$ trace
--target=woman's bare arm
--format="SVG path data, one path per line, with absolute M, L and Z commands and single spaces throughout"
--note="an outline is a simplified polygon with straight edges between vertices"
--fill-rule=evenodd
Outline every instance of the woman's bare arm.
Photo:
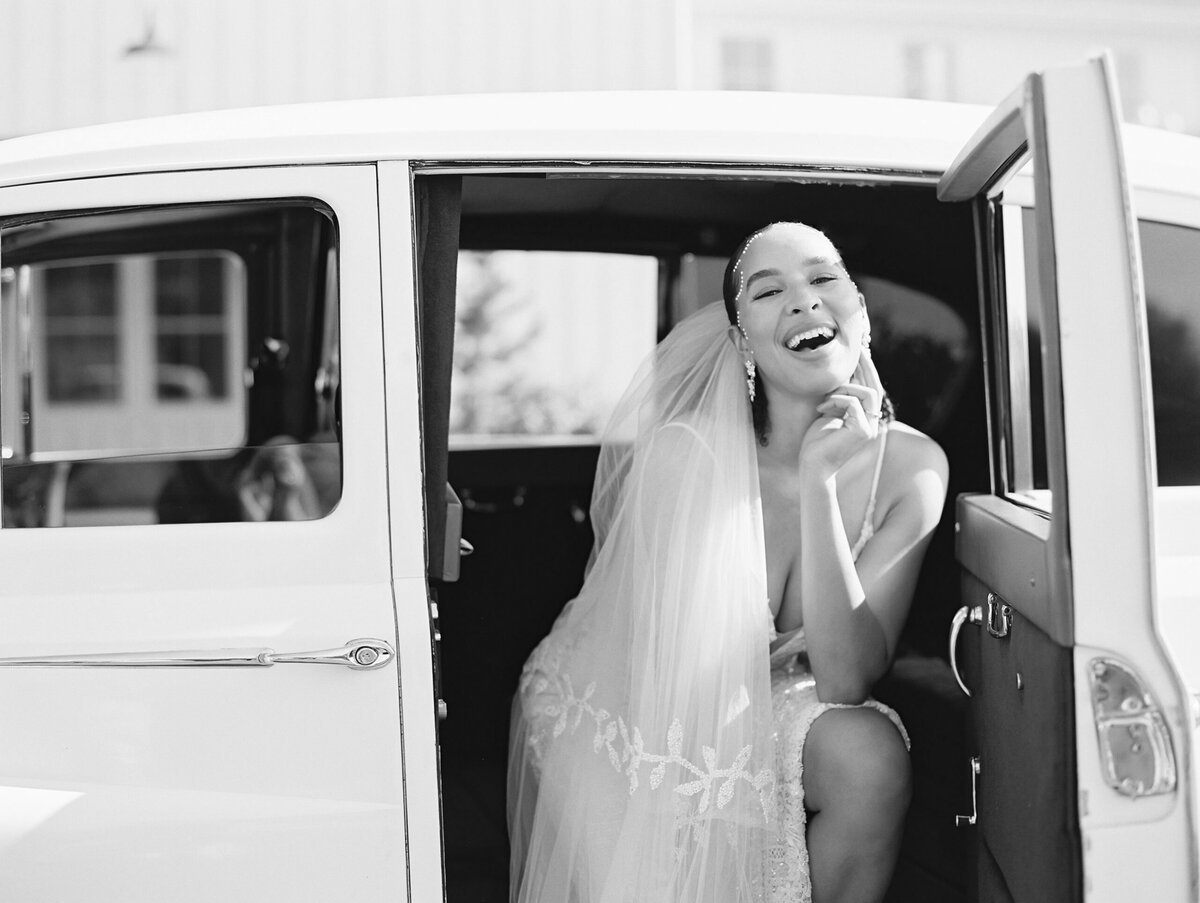
M 777 620 L 783 631 L 803 623 L 819 698 L 828 702 L 857 703 L 866 698 L 872 686 L 887 670 L 907 615 L 924 552 L 941 515 L 946 490 L 947 466 L 944 452 L 928 437 L 896 430 L 889 445 L 889 460 L 880 494 L 895 498 L 856 564 L 853 560 L 837 499 L 836 477 L 801 471 L 803 503 L 799 512 L 801 542 L 799 586 L 790 586 Z

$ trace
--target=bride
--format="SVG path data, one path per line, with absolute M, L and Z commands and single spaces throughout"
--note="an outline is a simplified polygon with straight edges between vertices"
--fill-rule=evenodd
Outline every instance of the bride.
M 897 715 L 868 695 L 891 661 L 909 607 L 924 550 L 942 511 L 948 470 L 943 452 L 931 439 L 895 421 L 869 352 L 870 328 L 864 300 L 826 235 L 801 223 L 775 223 L 750 235 L 732 256 L 725 273 L 724 298 L 680 323 L 644 365 L 612 417 L 601 451 L 591 511 L 596 540 L 584 585 L 527 661 L 514 703 L 508 783 L 513 901 L 656 903 L 660 901 L 878 901 L 887 890 L 911 789 L 906 735 Z

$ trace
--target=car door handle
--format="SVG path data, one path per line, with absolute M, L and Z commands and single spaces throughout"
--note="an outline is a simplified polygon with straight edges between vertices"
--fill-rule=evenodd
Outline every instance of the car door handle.
M 949 657 L 950 665 L 953 675 L 961 690 L 966 696 L 971 697 L 972 693 L 963 680 L 958 665 L 957 651 L 959 634 L 964 623 L 983 624 L 983 612 L 981 606 L 962 606 L 956 613 L 952 621 L 949 643 Z
M 324 664 L 341 665 L 354 670 L 373 670 L 387 666 L 395 656 L 394 648 L 386 641 L 375 638 L 353 639 L 336 648 L 302 652 L 280 653 L 268 648 L 168 651 L 158 652 L 104 653 L 0 658 L 0 667 L 202 667 L 206 666 L 241 667 L 262 667 L 280 664 Z

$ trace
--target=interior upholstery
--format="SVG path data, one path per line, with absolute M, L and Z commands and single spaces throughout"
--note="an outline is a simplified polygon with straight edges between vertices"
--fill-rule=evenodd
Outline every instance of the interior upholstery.
M 1074 729 L 1073 649 L 1058 644 L 1014 607 L 1010 632 L 1003 638 L 994 637 L 985 629 L 970 629 L 961 640 L 970 665 L 969 684 L 979 696 L 979 707 L 989 713 L 988 719 L 972 719 L 970 729 L 983 766 L 977 782 L 981 844 L 996 872 L 979 878 L 988 899 L 999 888 L 1016 903 L 1036 903 L 1043 900 L 1082 900 L 1082 863 L 1079 856 Z M 969 573 L 964 576 L 964 604 L 987 608 L 988 588 Z

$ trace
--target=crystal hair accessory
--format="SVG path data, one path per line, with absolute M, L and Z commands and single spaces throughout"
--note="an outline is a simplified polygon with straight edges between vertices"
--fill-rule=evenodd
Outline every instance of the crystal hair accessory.
M 746 286 L 746 281 L 745 272 L 741 270 L 742 261 L 752 244 L 770 227 L 763 227 L 747 239 L 734 265 L 733 271 L 739 273 L 739 284 L 736 298 L 740 298 Z M 740 327 L 740 313 L 739 315 L 739 329 Z

